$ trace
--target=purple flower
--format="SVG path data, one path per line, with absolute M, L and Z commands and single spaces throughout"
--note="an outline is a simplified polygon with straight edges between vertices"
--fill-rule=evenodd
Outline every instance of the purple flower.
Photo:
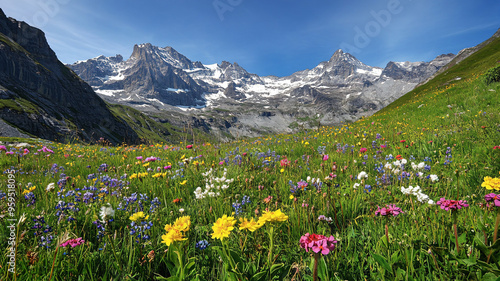
M 485 200 L 488 202 L 494 201 L 494 205 L 497 207 L 500 207 L 500 193 L 499 195 L 492 193 L 485 195 Z

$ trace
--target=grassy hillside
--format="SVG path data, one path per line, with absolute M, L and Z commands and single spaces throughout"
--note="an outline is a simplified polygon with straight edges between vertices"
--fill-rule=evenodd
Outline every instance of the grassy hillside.
M 9 254 L 16 253 L 17 280 L 314 280 L 315 270 L 320 280 L 497 280 L 500 276 L 500 240 L 497 235 L 500 221 L 500 160 L 500 83 L 484 84 L 483 73 L 500 61 L 500 40 L 494 40 L 484 48 L 371 117 L 340 127 L 324 127 L 291 135 L 275 135 L 220 144 L 204 144 L 185 145 L 186 135 L 177 136 L 185 142 L 180 145 L 156 144 L 114 147 L 73 144 L 35 143 L 21 149 L 0 146 L 0 162 L 5 182 L 14 177 L 16 189 L 0 188 L 0 222 L 8 226 L 11 219 L 19 221 L 13 233 L 6 227 L 0 227 L 0 247 L 7 249 L 0 259 L 0 280 L 15 280 L 9 264 Z M 173 131 L 165 124 L 158 124 L 128 107 L 110 106 L 115 114 L 130 124 L 146 138 L 155 138 Z M 15 209 L 8 210 L 8 203 L 15 194 L 17 198 Z M 9 247 L 9 237 L 14 237 L 17 247 Z

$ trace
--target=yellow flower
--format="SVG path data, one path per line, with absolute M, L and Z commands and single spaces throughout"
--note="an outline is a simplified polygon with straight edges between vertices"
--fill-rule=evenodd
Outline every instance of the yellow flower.
M 283 213 L 282 213 L 280 209 L 274 212 L 264 211 L 263 215 L 259 218 L 258 223 L 261 225 L 263 225 L 268 222 L 272 223 L 275 222 L 282 222 L 287 220 L 289 218 Z
M 164 243 L 168 246 L 170 246 L 173 242 L 187 240 L 187 238 L 184 238 L 182 233 L 174 228 L 167 233 L 168 234 L 162 235 L 162 243 Z
M 282 173 L 285 171 L 283 168 L 279 171 Z
M 291 194 L 289 197 L 290 200 L 293 200 L 294 198 L 293 194 L 292 196 Z
M 187 180 L 185 180 L 179 183 L 181 185 L 185 185 L 187 182 Z
M 185 232 L 185 231 L 189 231 L 190 225 L 191 225 L 190 216 L 184 216 L 177 218 L 177 219 L 172 227 L 174 229 Z
M 149 214 L 148 216 L 144 216 L 144 212 L 140 211 L 142 212 L 138 212 L 129 217 L 130 220 L 135 221 L 145 219 L 146 221 L 149 217 Z
M 250 231 L 253 232 L 261 227 L 253 218 L 249 221 L 245 218 L 240 218 L 240 223 L 239 230 L 245 230 L 245 229 Z
M 136 173 L 132 174 L 129 178 L 129 179 L 133 179 L 137 178 L 138 175 Z
M 487 177 L 484 178 L 484 182 L 480 185 L 483 187 L 484 187 L 489 190 L 493 189 L 496 190 L 500 190 L 500 178 L 492 178 L 487 176 Z
M 212 227 L 212 229 L 214 232 L 212 235 L 212 239 L 218 238 L 217 239 L 223 240 L 223 238 L 229 237 L 230 233 L 234 228 L 234 224 L 236 223 L 236 219 L 232 216 L 228 217 L 229 216 L 225 215 L 224 216 L 220 218 L 216 221 Z
M 28 189 L 25 189 L 22 194 L 23 194 L 23 195 L 31 192 L 35 190 L 36 188 L 36 186 L 34 186 Z

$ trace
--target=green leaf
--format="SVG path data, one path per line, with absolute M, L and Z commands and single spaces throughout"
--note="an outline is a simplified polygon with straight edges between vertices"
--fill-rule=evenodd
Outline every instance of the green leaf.
M 396 251 L 392 254 L 391 259 L 391 263 L 393 264 L 397 262 L 401 259 L 401 257 L 399 253 L 399 251 Z
M 391 273 L 392 273 L 392 269 L 391 267 L 387 261 L 384 257 L 378 254 L 374 253 L 373 252 L 372 256 L 379 265 L 387 271 Z
M 459 244 L 463 244 L 466 243 L 466 234 L 465 232 L 461 234 L 458 238 L 458 242 Z
M 266 277 L 267 271 L 263 271 L 259 272 L 253 275 L 250 279 L 250 281 L 264 281 Z
M 330 280 L 329 276 L 328 275 L 328 268 L 326 263 L 325 258 L 320 258 L 320 260 L 318 263 L 318 278 L 319 276 L 321 280 Z
M 274 277 L 276 273 L 275 272 L 282 268 L 285 265 L 282 263 L 278 264 L 273 264 L 270 269 L 271 278 L 272 277 Z
M 396 272 L 396 279 L 400 279 L 404 280 L 404 278 L 406 275 L 406 271 L 400 268 L 398 268 Z
M 495 281 L 497 280 L 497 276 L 494 274 L 490 272 L 489 272 L 484 275 L 483 276 L 481 280 L 482 281 Z
M 458 259 L 459 263 L 463 264 L 467 266 L 472 266 L 477 264 L 475 257 L 472 257 L 468 259 Z

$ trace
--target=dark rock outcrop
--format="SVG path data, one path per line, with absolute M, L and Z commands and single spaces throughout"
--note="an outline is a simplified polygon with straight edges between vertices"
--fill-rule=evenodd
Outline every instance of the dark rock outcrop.
M 138 141 L 138 136 L 124 121 L 119 119 L 112 114 L 103 100 L 81 79 L 73 72 L 59 61 L 47 42 L 44 33 L 40 30 L 11 18 L 7 18 L 0 9 L 0 88 L 2 92 L 0 103 L 4 105 L 0 110 L 0 118 L 12 125 L 30 134 L 43 138 L 53 140 L 62 140 L 70 138 L 79 138 L 88 141 L 97 140 L 102 137 L 116 143 Z

